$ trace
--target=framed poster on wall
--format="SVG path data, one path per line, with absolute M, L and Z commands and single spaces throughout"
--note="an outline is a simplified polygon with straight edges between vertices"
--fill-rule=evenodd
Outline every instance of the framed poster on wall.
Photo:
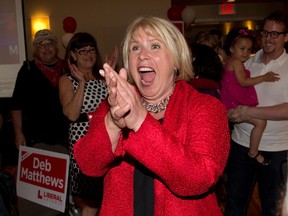
M 14 87 L 17 74 L 23 62 L 26 58 L 25 39 L 24 29 L 23 14 L 23 7 L 22 0 L 0 0 L 0 98 L 7 97 L 11 97 L 13 92 Z

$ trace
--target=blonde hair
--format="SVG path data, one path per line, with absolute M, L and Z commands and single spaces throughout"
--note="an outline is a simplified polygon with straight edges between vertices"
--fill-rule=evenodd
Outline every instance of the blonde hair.
M 175 64 L 177 71 L 176 76 L 176 80 L 184 80 L 188 81 L 193 77 L 192 58 L 189 48 L 185 39 L 180 31 L 170 22 L 164 19 L 156 17 L 139 17 L 131 23 L 127 29 L 125 37 L 123 41 L 123 60 L 124 66 L 128 72 L 130 77 L 129 64 L 129 56 L 130 52 L 129 48 L 135 32 L 141 28 L 145 31 L 146 34 L 153 36 L 163 41 L 167 47 L 171 54 Z

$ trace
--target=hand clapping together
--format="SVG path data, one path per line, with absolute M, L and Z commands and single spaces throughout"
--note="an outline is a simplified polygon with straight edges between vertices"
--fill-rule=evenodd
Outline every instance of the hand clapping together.
M 134 86 L 129 83 L 126 69 L 122 68 L 119 72 L 119 75 L 109 64 L 104 64 L 104 70 L 100 70 L 100 74 L 105 78 L 108 89 L 109 94 L 108 98 L 108 102 L 110 106 L 110 112 L 107 113 L 106 117 L 106 121 L 107 127 L 112 129 L 108 131 L 109 135 L 114 132 L 118 133 L 126 127 L 136 132 L 139 128 L 143 121 L 147 113 L 141 102 L 141 99 Z M 119 137 L 117 135 L 115 141 L 111 140 L 113 143 L 117 142 Z M 109 138 L 114 137 L 113 135 Z

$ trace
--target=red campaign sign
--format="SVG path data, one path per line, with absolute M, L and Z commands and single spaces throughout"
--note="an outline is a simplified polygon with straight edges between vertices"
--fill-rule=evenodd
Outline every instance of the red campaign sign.
M 65 189 L 66 163 L 65 159 L 34 153 L 31 154 L 23 150 L 21 155 L 20 176 L 20 180 L 27 183 L 38 186 L 46 188 L 63 193 Z

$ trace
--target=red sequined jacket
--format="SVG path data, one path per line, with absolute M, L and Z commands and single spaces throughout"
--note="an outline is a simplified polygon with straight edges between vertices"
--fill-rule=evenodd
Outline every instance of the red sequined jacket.
M 74 153 L 79 166 L 84 173 L 91 176 L 104 176 L 104 196 L 100 216 L 133 216 L 133 184 L 134 164 L 131 156 L 153 172 L 157 176 L 154 182 L 154 216 L 185 216 L 190 215 L 197 216 L 222 215 L 217 203 L 216 196 L 211 190 L 223 172 L 229 152 L 229 134 L 226 110 L 218 100 L 208 95 L 200 94 L 191 86 L 184 81 L 178 81 L 165 113 L 162 125 L 148 113 L 138 132 L 130 132 L 128 139 L 121 138 L 114 154 L 111 149 L 111 144 L 104 123 L 104 117 L 108 110 L 107 102 L 102 103 L 93 115 L 86 135 L 75 144 Z

